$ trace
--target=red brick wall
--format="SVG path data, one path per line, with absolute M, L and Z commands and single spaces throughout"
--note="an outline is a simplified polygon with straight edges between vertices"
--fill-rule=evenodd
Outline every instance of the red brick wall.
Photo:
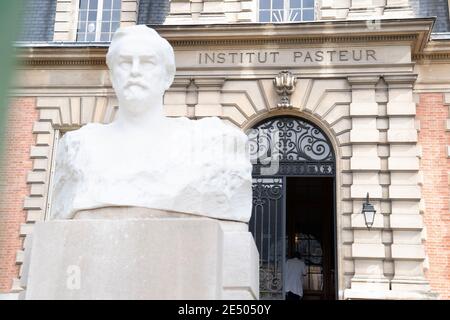
M 26 219 L 26 213 L 23 209 L 24 199 L 29 193 L 29 187 L 26 182 L 27 173 L 32 169 L 32 162 L 30 158 L 30 148 L 35 142 L 35 138 L 32 132 L 33 123 L 37 120 L 38 114 L 36 108 L 36 98 L 16 98 L 11 101 L 7 120 L 5 136 L 2 153 L 3 159 L 0 165 L 0 292 L 10 292 L 13 278 L 18 277 L 19 269 L 15 263 L 16 255 L 16 251 L 21 249 L 23 240 L 19 235 L 20 226 Z
M 429 269 L 426 274 L 433 290 L 440 294 L 441 299 L 450 299 L 450 236 L 449 189 L 448 172 L 450 172 L 450 161 L 447 156 L 447 145 L 450 145 L 450 135 L 446 130 L 446 120 L 448 116 L 448 106 L 443 105 L 443 94 L 438 93 L 420 94 L 420 101 L 417 108 L 417 117 L 420 121 L 419 143 L 422 147 L 421 169 L 423 173 L 423 178 L 422 196 L 425 201 L 426 208 L 424 216 L 427 232 L 427 239 L 425 245 L 426 251 L 429 258 Z

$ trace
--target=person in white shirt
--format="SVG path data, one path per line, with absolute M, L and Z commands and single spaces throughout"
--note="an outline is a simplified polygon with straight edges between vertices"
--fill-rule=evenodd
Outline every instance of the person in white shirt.
M 303 278 L 307 273 L 307 269 L 305 263 L 301 258 L 300 252 L 295 252 L 294 257 L 287 260 L 286 265 L 285 287 L 286 297 L 287 300 L 298 300 L 302 299 L 303 295 Z

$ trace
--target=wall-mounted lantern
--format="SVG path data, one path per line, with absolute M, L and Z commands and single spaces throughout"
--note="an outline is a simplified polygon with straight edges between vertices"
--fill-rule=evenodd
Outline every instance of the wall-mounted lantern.
M 281 97 L 281 101 L 276 105 L 280 108 L 290 108 L 293 106 L 290 102 L 290 95 L 294 92 L 297 80 L 290 71 L 284 70 L 277 75 L 273 81 L 276 91 Z
M 365 223 L 368 229 L 370 229 L 373 225 L 376 211 L 373 205 L 369 203 L 369 193 L 367 193 L 366 200 L 366 201 L 367 202 L 363 203 L 362 214 L 364 214 Z

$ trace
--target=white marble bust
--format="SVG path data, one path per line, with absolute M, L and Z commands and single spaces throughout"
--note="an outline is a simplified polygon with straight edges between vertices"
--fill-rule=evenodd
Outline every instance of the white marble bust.
M 152 29 L 142 25 L 117 29 L 112 41 L 106 59 L 112 81 L 119 103 L 119 108 L 115 120 L 109 124 L 90 123 L 75 131 L 67 132 L 60 141 L 57 151 L 51 214 L 52 219 L 72 219 L 80 212 L 93 209 L 121 207 L 149 208 L 166 212 L 184 213 L 221 219 L 248 222 L 251 214 L 251 164 L 245 148 L 247 137 L 241 130 L 225 123 L 217 117 L 204 118 L 200 120 L 192 120 L 185 118 L 168 118 L 163 115 L 163 94 L 171 85 L 175 72 L 175 61 L 172 46 Z

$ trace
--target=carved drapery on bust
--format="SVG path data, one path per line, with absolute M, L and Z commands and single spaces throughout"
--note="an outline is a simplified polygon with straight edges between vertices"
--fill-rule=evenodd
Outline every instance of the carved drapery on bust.
M 51 217 L 55 219 L 71 219 L 80 211 L 98 208 L 123 206 L 130 207 L 140 207 L 178 212 L 229 220 L 248 222 L 251 212 L 251 163 L 246 150 L 247 136 L 237 128 L 226 124 L 216 117 L 193 120 L 185 118 L 168 118 L 163 115 L 163 95 L 173 81 L 175 70 L 173 48 L 151 28 L 141 25 L 116 30 L 107 55 L 107 63 L 110 69 L 112 83 L 119 101 L 119 110 L 115 121 L 107 125 L 91 123 L 78 130 L 66 133 L 58 145 Z

